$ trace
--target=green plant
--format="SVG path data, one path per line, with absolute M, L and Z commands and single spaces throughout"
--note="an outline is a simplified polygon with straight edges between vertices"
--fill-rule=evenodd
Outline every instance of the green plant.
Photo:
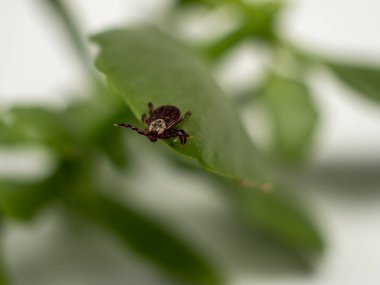
M 99 77 L 90 65 L 87 50 L 72 18 L 60 0 L 47 1 L 61 20 L 93 84 L 87 100 L 75 100 L 66 108 L 54 110 L 44 107 L 15 107 L 0 114 L 0 143 L 4 148 L 19 145 L 39 145 L 49 150 L 56 158 L 56 166 L 49 176 L 39 181 L 24 182 L 5 179 L 0 182 L 0 212 L 3 219 L 31 220 L 45 206 L 54 202 L 64 205 L 66 210 L 82 217 L 106 230 L 135 252 L 149 260 L 164 272 L 179 280 L 192 284 L 220 284 L 224 278 L 203 255 L 158 221 L 141 212 L 137 206 L 117 201 L 104 193 L 117 189 L 131 187 L 107 181 L 106 187 L 99 169 L 99 157 L 105 157 L 113 166 L 113 172 L 127 172 L 134 166 L 128 155 L 132 150 L 126 147 L 124 135 L 134 135 L 112 127 L 114 122 L 125 121 L 137 124 L 149 101 L 156 105 L 173 104 L 184 110 L 192 110 L 193 116 L 186 123 L 186 130 L 192 135 L 185 147 L 172 140 L 162 142 L 174 155 L 155 145 L 155 149 L 188 171 L 206 172 L 208 179 L 215 181 L 236 215 L 253 233 L 280 245 L 307 264 L 322 253 L 324 246 L 320 233 L 298 204 L 295 196 L 285 189 L 293 187 L 285 178 L 289 169 L 299 171 L 311 148 L 318 121 L 318 112 L 303 74 L 316 66 L 322 66 L 330 70 L 351 87 L 374 101 L 379 101 L 380 69 L 340 63 L 298 49 L 284 41 L 276 31 L 276 21 L 284 3 L 277 1 L 256 4 L 230 0 L 220 1 L 194 0 L 178 1 L 168 15 L 168 19 L 193 5 L 201 5 L 210 10 L 226 5 L 238 12 L 241 20 L 232 31 L 204 45 L 193 42 L 183 43 L 157 28 L 148 26 L 114 30 L 97 35 L 91 39 L 101 48 L 95 65 L 106 77 L 109 87 Z M 285 57 L 290 58 L 290 63 L 269 67 L 263 81 L 235 102 L 227 99 L 210 74 L 210 68 L 243 41 L 259 41 L 265 44 L 275 63 L 283 63 Z M 239 119 L 239 102 L 247 100 L 267 113 L 271 120 L 273 133 L 270 152 L 265 152 L 252 143 Z M 7 284 L 5 276 L 0 266 L 0 284 Z M 134 151 L 139 151 L 138 145 L 134 145 Z

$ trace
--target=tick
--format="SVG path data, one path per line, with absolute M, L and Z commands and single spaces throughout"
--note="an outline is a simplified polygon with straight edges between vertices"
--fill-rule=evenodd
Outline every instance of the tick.
M 139 134 L 147 137 L 150 141 L 155 142 L 159 139 L 165 139 L 173 137 L 179 137 L 181 144 L 185 144 L 189 135 L 182 129 L 175 129 L 175 127 L 187 117 L 191 116 L 191 111 L 186 112 L 182 117 L 180 111 L 177 107 L 171 105 L 167 105 L 161 106 L 155 109 L 154 108 L 152 103 L 148 103 L 148 107 L 149 117 L 145 114 L 142 115 L 142 122 L 147 125 L 146 129 L 142 130 L 135 126 L 129 124 L 123 123 L 113 124 L 116 126 L 122 127 L 129 128 L 135 131 Z

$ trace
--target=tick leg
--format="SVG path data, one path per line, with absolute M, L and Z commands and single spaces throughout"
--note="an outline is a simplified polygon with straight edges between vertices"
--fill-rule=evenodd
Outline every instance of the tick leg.
M 143 130 L 141 130 L 135 126 L 128 124 L 122 123 L 113 124 L 116 125 L 114 126 L 129 128 L 135 131 L 141 135 L 144 135 L 145 137 L 145 134 Z
M 176 132 L 176 136 L 180 139 L 180 143 L 182 144 L 185 144 L 186 143 L 186 139 L 180 132 Z
M 177 130 L 169 129 L 171 130 L 166 130 L 163 134 L 159 135 L 159 138 L 162 139 L 166 139 L 174 137 L 177 137 L 178 135 L 175 131 Z M 182 144 L 182 140 L 180 137 L 181 141 L 181 145 Z
M 153 109 L 153 105 L 150 101 L 148 104 L 148 111 L 151 116 L 153 112 L 154 107 Z
M 188 135 L 189 136 L 185 131 L 181 129 L 180 131 L 179 129 L 179 133 L 180 135 L 183 139 L 183 144 L 186 144 L 187 140 Z
M 147 123 L 147 116 L 145 113 L 143 114 L 141 119 L 143 123 Z
M 186 144 L 187 140 L 187 136 L 188 137 L 190 136 L 182 129 L 178 130 L 177 130 L 180 136 L 183 137 L 183 144 Z
M 178 137 L 180 140 L 181 144 L 186 144 L 188 135 L 184 130 L 180 129 L 171 129 L 169 130 L 168 130 L 163 134 L 159 137 L 162 138 Z
M 183 121 L 185 119 L 191 116 L 191 111 L 186 112 L 183 116 L 179 117 L 181 118 L 177 121 L 176 125 L 177 125 Z

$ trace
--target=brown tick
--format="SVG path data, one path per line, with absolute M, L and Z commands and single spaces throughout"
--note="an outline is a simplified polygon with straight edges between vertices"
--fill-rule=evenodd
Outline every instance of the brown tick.
M 173 137 L 179 137 L 181 144 L 185 144 L 189 135 L 182 129 L 174 129 L 178 124 L 191 115 L 190 111 L 186 112 L 183 116 L 180 115 L 180 111 L 177 107 L 169 105 L 165 105 L 154 109 L 152 103 L 148 103 L 148 107 L 149 117 L 144 114 L 142 116 L 142 122 L 148 125 L 145 130 L 141 130 L 135 126 L 128 124 L 123 123 L 113 124 L 116 126 L 122 127 L 129 128 L 135 131 L 141 135 L 146 136 L 150 141 L 155 142 L 159 139 L 165 139 Z

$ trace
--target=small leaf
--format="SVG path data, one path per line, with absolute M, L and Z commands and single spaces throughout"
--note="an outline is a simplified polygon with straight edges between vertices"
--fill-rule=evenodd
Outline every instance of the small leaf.
M 361 65 L 351 65 L 331 62 L 326 64 L 335 74 L 339 78 L 346 84 L 360 93 L 375 101 L 380 102 L 380 68 Z
M 97 59 L 97 67 L 106 75 L 110 85 L 114 91 L 122 96 L 136 117 L 140 120 L 142 114 L 147 112 L 147 105 L 150 101 L 157 107 L 161 105 L 176 105 L 183 113 L 190 110 L 193 115 L 188 119 L 179 126 L 191 135 L 185 146 L 168 139 L 165 144 L 177 152 L 191 158 L 197 159 L 203 167 L 214 172 L 231 177 L 244 178 L 249 180 L 264 181 L 268 179 L 267 167 L 259 152 L 252 144 L 247 135 L 231 102 L 226 98 L 210 75 L 205 65 L 188 49 L 175 40 L 152 28 L 142 28 L 138 29 L 109 31 L 93 38 L 101 47 L 101 52 Z
M 269 193 L 253 188 L 240 188 L 235 191 L 230 193 L 232 194 L 238 210 L 243 216 L 243 217 L 252 228 L 275 241 L 279 242 L 304 257 L 311 257 L 321 253 L 323 249 L 323 244 L 322 239 L 318 231 L 313 224 L 299 208 L 280 192 L 282 189 L 276 189 Z
M 180 239 L 160 225 L 146 216 L 127 206 L 100 195 L 94 193 L 92 199 L 86 198 L 84 204 L 78 204 L 78 209 L 93 221 L 101 225 L 115 235 L 126 245 L 137 253 L 148 259 L 164 271 L 183 281 L 189 282 L 189 284 L 220 284 L 219 276 L 206 261 Z
M 273 123 L 273 127 L 274 151 L 275 155 L 289 162 L 296 162 L 300 160 L 305 156 L 311 145 L 316 128 L 318 119 L 317 111 L 308 89 L 303 83 L 279 77 L 272 77 L 263 91 L 262 99 L 268 112 L 269 116 Z
M 0 181 L 0 212 L 5 216 L 16 219 L 23 220 L 29 220 L 33 218 L 43 206 L 47 204 L 54 196 L 54 190 L 49 187 L 47 183 L 43 182 L 33 183 L 26 183 L 10 181 Z

